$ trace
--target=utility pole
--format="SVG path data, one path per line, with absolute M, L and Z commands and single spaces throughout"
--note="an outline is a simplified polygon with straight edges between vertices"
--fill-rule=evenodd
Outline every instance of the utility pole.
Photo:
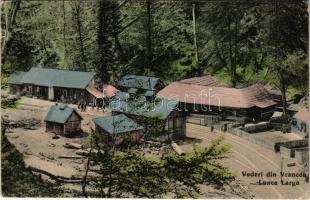
M 199 63 L 198 54 L 197 42 L 196 27 L 196 19 L 195 15 L 196 11 L 196 5 L 195 2 L 192 6 L 192 10 L 193 26 L 194 40 L 195 56 L 196 62 Z

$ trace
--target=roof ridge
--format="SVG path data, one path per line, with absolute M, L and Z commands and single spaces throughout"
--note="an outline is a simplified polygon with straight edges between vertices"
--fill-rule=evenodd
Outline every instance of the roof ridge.
M 82 71 L 74 70 L 59 68 L 53 68 L 39 67 L 31 67 L 29 71 L 33 69 L 38 69 L 49 70 L 53 70 L 57 71 L 55 70 L 61 71 L 76 72 L 87 73 L 91 73 L 95 74 L 95 72 L 89 71 Z

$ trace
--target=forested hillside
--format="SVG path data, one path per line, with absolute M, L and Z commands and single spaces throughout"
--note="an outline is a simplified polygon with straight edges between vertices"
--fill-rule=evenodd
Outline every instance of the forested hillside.
M 259 82 L 271 84 L 279 89 L 285 97 L 288 89 L 292 88 L 302 94 L 307 92 L 308 69 L 307 65 L 308 17 L 306 1 L 298 0 L 290 1 L 262 0 L 217 1 L 186 1 L 154 1 L 150 0 L 136 1 L 125 0 L 63 1 L 28 1 L 16 0 L 2 3 L 1 21 L 3 38 L 2 43 L 2 64 L 3 82 L 5 86 L 5 77 L 17 70 L 27 70 L 33 66 L 37 66 L 96 72 L 98 77 L 106 82 L 115 83 L 123 74 L 141 74 L 157 76 L 168 82 L 186 77 L 196 76 L 207 72 L 214 74 L 219 77 L 221 81 L 228 83 L 232 86 L 239 86 Z

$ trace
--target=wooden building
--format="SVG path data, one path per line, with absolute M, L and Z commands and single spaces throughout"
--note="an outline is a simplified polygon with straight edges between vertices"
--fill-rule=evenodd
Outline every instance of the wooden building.
M 305 106 L 306 107 L 301 108 L 293 117 L 291 124 L 291 131 L 296 133 L 301 134 L 308 137 L 309 133 L 309 123 L 310 119 L 309 108 Z
M 179 81 L 172 83 L 160 91 L 159 90 L 158 96 L 164 98 L 179 101 L 183 108 L 188 113 L 193 114 L 213 115 L 216 117 L 221 116 L 221 118 L 229 117 L 237 119 L 242 118 L 261 120 L 269 119 L 272 115 L 275 108 L 276 104 L 270 97 L 266 89 L 261 85 L 257 84 L 241 89 L 213 86 L 209 86 L 193 83 L 186 83 Z
M 115 95 L 118 91 L 114 86 L 106 84 L 100 84 L 101 87 L 95 87 L 94 85 L 90 86 L 89 85 L 86 89 L 91 95 L 91 105 L 92 107 L 103 108 L 107 105 L 111 98 L 115 96 Z
M 32 67 L 28 72 L 17 72 L 12 75 L 8 81 L 10 93 L 15 94 L 19 94 L 43 99 L 54 100 L 59 100 L 63 102 L 77 103 L 79 100 L 83 99 L 88 102 L 92 101 L 91 100 L 91 94 L 85 89 L 88 87 L 92 87 L 94 84 L 94 73 L 90 72 L 85 72 L 64 70 L 45 68 Z
M 52 106 L 49 110 L 45 118 L 44 117 L 44 121 L 46 124 L 46 132 L 51 132 L 57 134 L 66 136 L 70 136 L 81 132 L 81 124 L 82 118 L 78 112 L 74 109 L 70 107 L 65 104 L 58 103 L 58 104 Z
M 159 133 L 158 137 L 166 137 L 168 133 L 169 138 L 180 138 L 186 136 L 186 117 L 184 112 L 178 109 L 179 102 L 173 100 L 169 100 L 162 98 L 156 98 L 152 100 L 148 100 L 145 96 L 142 95 L 135 98 L 131 98 L 129 93 L 119 91 L 112 100 L 109 105 L 111 109 L 113 114 L 124 114 L 128 117 L 133 119 L 144 127 L 144 132 L 146 137 L 150 137 L 154 136 L 154 133 Z
M 149 99 L 152 99 L 156 95 L 158 91 L 162 89 L 164 86 L 163 82 L 158 78 L 154 77 L 143 76 L 133 75 L 126 75 L 119 80 L 117 86 L 119 90 L 129 93 L 131 96 L 142 95 Z
M 98 136 L 101 142 L 108 145 L 119 145 L 123 143 L 123 142 L 127 140 L 131 142 L 138 142 L 143 136 L 143 126 L 141 126 L 133 120 L 129 118 L 125 115 L 123 114 L 119 114 L 121 115 L 115 115 L 103 117 L 94 118 L 93 121 L 95 125 L 96 129 L 96 134 L 98 134 Z

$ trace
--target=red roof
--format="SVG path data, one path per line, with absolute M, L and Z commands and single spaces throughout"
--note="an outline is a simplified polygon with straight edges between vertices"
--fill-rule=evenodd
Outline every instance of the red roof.
M 94 87 L 92 86 L 88 86 L 86 89 L 87 91 L 95 97 L 98 98 L 103 98 L 103 93 L 98 90 Z
M 224 87 L 224 85 L 220 84 L 215 77 L 214 77 L 210 75 L 203 75 L 205 76 L 196 77 L 185 79 L 184 79 L 178 82 L 189 84 L 199 85 L 204 86 L 211 86 Z
M 106 98 L 104 97 L 110 98 L 114 96 L 116 95 L 114 94 L 116 94 L 118 90 L 113 86 L 112 85 L 104 84 L 103 87 L 103 92 L 100 91 L 93 86 L 89 86 L 85 89 L 89 92 L 95 97 L 98 98 Z
M 266 89 L 261 85 L 257 84 L 246 88 L 241 89 L 221 87 L 213 87 L 180 83 L 182 82 L 173 82 L 158 93 L 158 96 L 168 99 L 176 100 L 177 101 L 187 103 L 208 105 L 225 107 L 238 108 L 248 108 L 256 106 L 262 108 L 264 108 L 275 105 L 277 104 L 270 98 L 268 93 Z
M 117 89 L 113 86 L 112 85 L 104 84 L 103 87 L 103 92 L 105 96 L 106 97 L 110 98 L 114 96 L 115 96 L 115 95 L 118 91 L 118 89 Z
M 304 107 L 298 111 L 294 116 L 294 118 L 295 118 L 304 122 L 308 123 L 309 121 L 309 117 L 310 117 L 309 113 L 309 109 L 306 107 Z

